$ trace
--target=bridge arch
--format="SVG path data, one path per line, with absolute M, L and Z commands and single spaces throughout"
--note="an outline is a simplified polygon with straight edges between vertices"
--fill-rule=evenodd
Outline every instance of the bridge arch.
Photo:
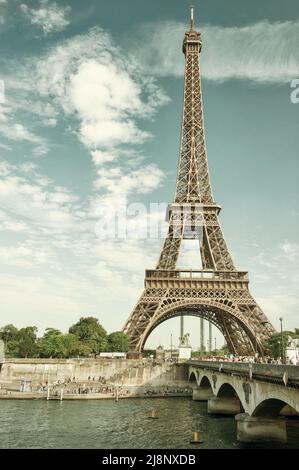
M 232 353 L 241 353 L 240 346 L 235 345 L 230 336 L 230 330 L 233 330 L 235 334 L 239 334 L 241 344 L 246 344 L 243 354 L 252 354 L 257 346 L 260 353 L 263 353 L 263 348 L 259 340 L 255 337 L 255 333 L 250 326 L 240 310 L 230 302 L 221 301 L 206 299 L 182 299 L 184 300 L 174 301 L 167 303 L 158 309 L 140 338 L 139 345 L 140 350 L 143 350 L 145 344 L 148 338 L 155 328 L 169 319 L 181 316 L 193 316 L 202 318 L 212 323 L 224 336 L 229 348 Z
M 225 397 L 234 397 L 239 398 L 238 394 L 232 385 L 228 383 L 223 383 L 220 387 L 216 395 L 216 396 L 220 398 Z
M 197 382 L 196 372 L 195 371 L 191 371 L 190 375 L 189 376 L 189 382 L 194 382 L 198 383 Z
M 252 415 L 254 417 L 275 417 L 279 415 L 282 410 L 282 409 L 289 404 L 279 399 L 272 398 L 268 398 L 270 399 L 263 400 L 255 409 Z
M 256 404 L 255 408 L 252 413 L 252 416 L 276 416 L 280 414 L 284 407 L 288 406 L 292 409 L 299 414 L 299 404 L 298 399 L 292 398 L 291 394 L 286 391 L 283 387 L 282 390 L 273 389 L 268 393 L 264 393 L 261 400 Z
M 199 386 L 201 388 L 210 389 L 212 392 L 212 385 L 208 377 L 206 375 L 202 377 L 200 381 Z
M 235 384 L 230 383 L 224 380 L 222 382 L 220 379 L 218 386 L 215 391 L 215 396 L 220 399 L 222 398 L 225 399 L 233 399 L 239 402 L 240 404 L 240 412 L 244 412 L 246 405 L 243 394 L 241 394 L 237 386 L 235 389 Z

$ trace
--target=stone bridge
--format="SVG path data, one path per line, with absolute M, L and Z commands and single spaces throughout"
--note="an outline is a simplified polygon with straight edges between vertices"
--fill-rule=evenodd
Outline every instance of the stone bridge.
M 237 439 L 242 442 L 251 442 L 263 440 L 286 442 L 287 436 L 286 417 L 292 416 L 299 417 L 299 367 L 295 366 L 264 364 L 201 361 L 189 361 L 189 381 L 194 383 L 193 394 L 193 400 L 208 401 L 208 414 L 234 415 L 237 423 Z

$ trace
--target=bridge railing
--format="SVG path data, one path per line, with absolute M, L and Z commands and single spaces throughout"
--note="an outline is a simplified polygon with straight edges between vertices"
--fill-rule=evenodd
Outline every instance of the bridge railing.
M 247 377 L 250 376 L 258 380 L 275 381 L 286 384 L 299 385 L 299 366 L 290 365 L 268 364 L 262 364 L 242 362 L 200 361 L 190 359 L 189 364 L 199 368 L 213 370 L 224 373 L 240 375 Z

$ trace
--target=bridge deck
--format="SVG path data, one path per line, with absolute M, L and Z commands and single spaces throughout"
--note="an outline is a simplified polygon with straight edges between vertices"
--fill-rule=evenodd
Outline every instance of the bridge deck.
M 212 370 L 223 373 L 232 374 L 247 377 L 251 377 L 256 380 L 269 381 L 277 383 L 282 383 L 285 385 L 293 387 L 299 387 L 299 366 L 287 365 L 266 364 L 231 362 L 190 360 L 188 363 L 189 365 L 203 369 Z

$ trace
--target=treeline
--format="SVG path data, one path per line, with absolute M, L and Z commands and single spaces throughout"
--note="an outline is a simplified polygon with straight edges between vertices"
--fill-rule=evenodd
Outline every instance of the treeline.
M 213 355 L 216 356 L 225 356 L 229 354 L 230 352 L 228 347 L 227 344 L 224 344 L 223 346 L 219 348 L 213 349 L 210 351 L 207 349 L 206 349 L 202 351 L 199 347 L 197 350 L 193 351 L 192 352 L 192 357 L 205 356 Z
M 7 325 L 0 328 L 0 337 L 4 342 L 6 356 L 24 358 L 28 357 L 45 358 L 93 357 L 102 352 L 127 352 L 129 349 L 129 344 L 127 336 L 121 332 L 115 332 L 108 334 L 96 317 L 81 317 L 78 322 L 72 325 L 66 334 L 54 328 L 47 328 L 42 338 L 37 336 L 38 328 L 34 326 L 30 326 L 18 329 L 12 324 Z
M 290 340 L 295 339 L 299 339 L 299 328 L 295 328 L 295 330 L 293 331 L 286 331 L 274 333 L 269 339 L 267 343 L 267 346 L 270 352 L 271 352 L 271 356 L 275 358 L 276 359 L 283 356 L 285 351 L 288 347 Z

